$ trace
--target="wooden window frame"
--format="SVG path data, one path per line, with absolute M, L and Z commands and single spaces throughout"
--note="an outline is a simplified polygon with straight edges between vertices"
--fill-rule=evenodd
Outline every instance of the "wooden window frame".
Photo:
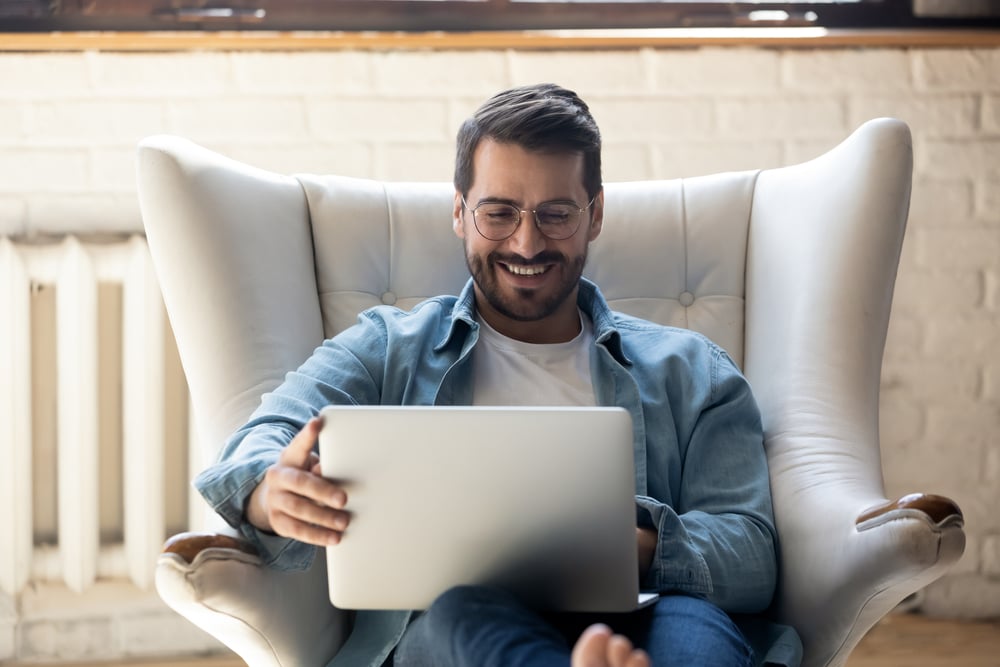
M 242 31 L 433 32 L 625 29 L 815 28 L 863 30 L 1000 28 L 1000 9 L 986 10 L 991 16 L 944 16 L 945 12 L 971 0 L 808 0 L 797 2 L 779 2 L 712 0 L 427 0 L 60 0 L 7 0 L 0 3 L 0 32 L 103 31 Z
M 681 14 L 679 2 L 562 0 L 63 0 L 0 0 L 0 51 L 58 51 L 103 50 L 136 51 L 221 50 L 540 49 L 689 48 L 707 45 L 761 45 L 782 48 L 814 48 L 856 46 L 907 47 L 994 47 L 1000 45 L 1000 3 L 994 3 L 996 16 L 955 18 L 935 16 L 936 9 L 954 9 L 957 2 L 982 2 L 978 0 L 816 0 L 796 3 L 711 1 L 682 3 L 694 13 Z M 790 16 L 783 20 L 753 20 L 749 11 L 786 11 Z M 234 15 L 212 17 L 204 12 L 234 9 Z M 917 4 L 927 15 L 914 17 Z

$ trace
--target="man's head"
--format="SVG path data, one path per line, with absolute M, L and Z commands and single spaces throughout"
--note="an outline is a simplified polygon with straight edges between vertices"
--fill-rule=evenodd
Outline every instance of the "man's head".
M 461 127 L 458 133 L 454 184 L 457 191 L 466 196 L 474 178 L 473 156 L 476 148 L 485 137 L 500 143 L 517 145 L 530 151 L 549 152 L 579 152 L 584 158 L 584 185 L 591 200 L 602 188 L 601 163 L 601 135 L 586 103 L 574 92 L 553 84 L 537 84 L 503 91 L 486 101 Z
M 478 313 L 495 329 L 513 338 L 536 343 L 570 340 L 579 330 L 576 297 L 590 242 L 600 234 L 603 218 L 603 195 L 600 172 L 600 133 L 586 106 L 573 92 L 548 84 L 504 91 L 490 99 L 462 126 L 458 138 L 453 225 L 456 234 L 463 240 L 467 264 L 474 281 Z

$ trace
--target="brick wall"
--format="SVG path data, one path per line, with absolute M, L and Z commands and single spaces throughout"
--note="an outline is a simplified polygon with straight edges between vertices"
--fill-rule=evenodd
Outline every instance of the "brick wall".
M 489 94 L 514 84 L 550 80 L 575 88 L 589 101 L 606 138 L 606 181 L 682 176 L 787 164 L 808 159 L 835 145 L 864 120 L 884 114 L 903 118 L 914 130 L 915 162 L 913 198 L 884 367 L 882 407 L 883 458 L 889 495 L 926 490 L 955 497 L 967 514 L 968 552 L 953 573 L 927 590 L 919 603 L 930 613 L 961 617 L 1000 615 L 1000 393 L 1000 177 L 1000 49 L 886 49 L 776 50 L 760 48 L 708 48 L 685 50 L 638 49 L 603 52 L 482 52 L 120 53 L 0 53 L 0 234 L 31 238 L 74 232 L 140 232 L 133 173 L 134 144 L 143 136 L 161 132 L 180 134 L 221 152 L 271 170 L 322 172 L 391 179 L 450 180 L 454 133 L 460 121 Z M 14 643 L 41 645 L 34 658 L 54 652 L 42 630 L 17 630 L 14 600 L 0 599 L 0 658 L 14 655 Z

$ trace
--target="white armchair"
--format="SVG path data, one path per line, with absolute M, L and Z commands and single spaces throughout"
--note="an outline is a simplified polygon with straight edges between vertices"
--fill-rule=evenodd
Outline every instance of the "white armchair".
M 675 180 L 606 184 L 605 231 L 592 247 L 588 271 L 615 309 L 702 332 L 725 348 L 749 376 L 762 411 L 780 545 L 780 585 L 770 615 L 800 632 L 806 666 L 842 665 L 861 637 L 900 601 L 943 574 L 965 549 L 962 514 L 951 500 L 915 494 L 892 502 L 885 498 L 880 462 L 878 416 L 880 370 L 894 283 L 909 203 L 912 156 L 909 130 L 901 121 L 881 119 L 866 123 L 840 145 L 814 161 L 790 167 Z M 408 308 L 425 297 L 459 291 L 467 276 L 461 247 L 450 226 L 453 187 L 445 183 L 387 183 L 332 176 L 281 176 L 241 164 L 176 137 L 158 136 L 145 139 L 139 147 L 139 194 L 148 240 L 189 385 L 199 432 L 214 452 L 256 406 L 262 393 L 274 387 L 323 340 L 353 323 L 359 310 L 382 302 Z M 184 534 L 169 540 L 157 566 L 157 589 L 168 604 L 232 648 L 254 667 L 324 665 L 344 639 L 349 613 L 334 609 L 327 600 L 323 558 L 309 573 L 287 574 L 265 569 L 248 546 L 232 536 Z

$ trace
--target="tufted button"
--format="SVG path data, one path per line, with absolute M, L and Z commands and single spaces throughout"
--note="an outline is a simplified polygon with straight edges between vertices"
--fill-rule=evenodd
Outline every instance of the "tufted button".
M 388 305 L 393 305 L 397 302 L 397 297 L 395 293 L 391 291 L 385 291 L 381 296 L 381 300 L 383 304 Z
M 687 307 L 691 306 L 695 300 L 695 296 L 691 293 L 686 291 L 681 293 L 679 297 L 679 301 L 682 306 Z

